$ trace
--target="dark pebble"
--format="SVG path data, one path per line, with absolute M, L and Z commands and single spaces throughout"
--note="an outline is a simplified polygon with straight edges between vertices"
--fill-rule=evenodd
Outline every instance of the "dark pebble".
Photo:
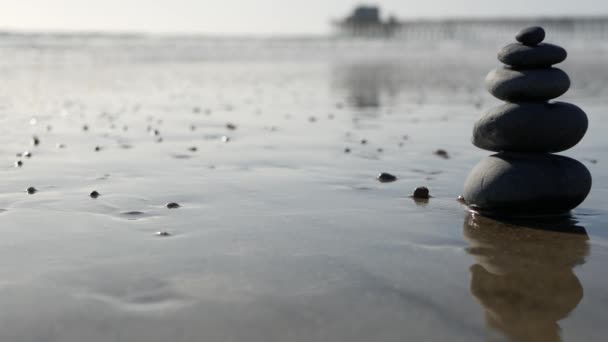
M 391 174 L 387 173 L 380 173 L 376 180 L 380 181 L 382 183 L 386 183 L 393 182 L 397 180 L 397 177 Z
M 93 191 L 90 193 L 90 197 L 94 199 L 98 198 L 100 195 L 98 191 Z
M 32 194 L 36 193 L 37 191 L 37 189 L 33 187 L 28 187 L 26 190 L 27 193 L 31 195 Z
M 15 167 L 21 167 L 23 166 L 23 162 L 20 160 L 19 160 L 15 162 Z
M 166 207 L 169 209 L 176 209 L 180 207 L 181 206 L 177 203 L 174 202 L 166 204 Z
M 187 149 L 192 152 L 196 152 L 198 150 L 197 147 L 191 147 Z
M 32 145 L 37 146 L 40 144 L 40 141 L 38 137 L 34 136 L 32 138 Z
M 346 154 L 351 153 L 351 149 L 349 148 L 345 148 L 344 151 L 344 153 L 348 153 Z
M 22 153 L 22 156 L 27 158 L 31 158 L 32 157 L 32 153 L 28 151 L 26 151 Z
M 516 43 L 512 43 L 502 48 L 498 53 L 498 60 L 505 64 L 518 68 L 544 68 L 563 62 L 567 57 L 567 51 L 563 48 L 559 46 L 545 43 L 532 47 Z
M 222 136 L 221 139 L 222 142 L 226 143 L 230 141 L 231 139 L 230 137 L 226 136 Z
M 94 149 L 94 151 L 98 152 L 101 151 L 102 148 L 100 146 L 96 146 Z
M 567 74 L 559 68 L 533 69 L 517 70 L 507 67 L 492 70 L 487 76 L 485 80 L 485 84 L 488 91 L 494 96 L 499 99 L 510 102 L 524 101 L 529 100 L 533 101 L 544 100 L 549 100 L 563 95 L 570 88 L 570 80 Z
M 566 157 L 552 154 L 508 153 L 500 153 L 485 158 L 473 169 L 466 180 L 463 194 L 471 209 L 487 215 L 540 215 L 565 213 L 579 205 L 587 196 L 591 188 L 592 180 L 591 175 L 585 166 L 576 160 Z
M 88 131 L 89 129 L 88 125 L 83 125 L 82 130 L 84 131 Z
M 490 110 L 474 124 L 472 143 L 477 147 L 496 152 L 504 151 L 519 152 L 547 152 L 551 153 L 565 151 L 578 144 L 586 133 L 588 126 L 588 120 L 586 115 L 581 109 L 574 105 L 562 102 L 544 103 L 534 103 L 507 103 Z
M 369 142 L 365 139 L 362 139 L 361 142 L 361 144 L 365 145 L 366 144 Z
M 316 117 L 312 116 L 314 117 L 310 117 L 309 120 L 309 122 L 313 123 L 317 121 Z
M 445 159 L 449 159 L 450 157 L 447 151 L 442 149 L 439 149 L 435 151 L 434 154 L 440 157 Z
M 430 198 L 429 189 L 425 187 L 417 187 L 414 192 L 412 196 L 413 198 L 418 199 L 428 199 Z
M 378 153 L 382 153 L 384 150 L 382 148 L 378 148 L 377 151 Z
M 236 125 L 231 123 L 227 123 L 226 126 L 227 129 L 232 130 L 236 130 L 237 128 L 237 126 Z
M 516 34 L 516 40 L 521 43 L 525 45 L 532 46 L 536 45 L 540 43 L 544 40 L 545 36 L 545 32 L 543 28 L 538 26 L 531 26 L 533 27 L 528 27 L 521 30 Z
M 156 232 L 156 235 L 160 237 L 168 237 L 172 235 L 169 232 L 165 231 L 158 231 L 160 232 Z
M 584 160 L 592 164 L 597 164 L 598 162 L 598 160 L 597 159 L 593 159 L 588 158 L 584 159 Z

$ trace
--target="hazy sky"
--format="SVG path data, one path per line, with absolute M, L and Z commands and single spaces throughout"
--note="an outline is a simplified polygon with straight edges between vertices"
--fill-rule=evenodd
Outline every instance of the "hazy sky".
M 595 15 L 608 14 L 608 0 L 380 0 L 376 1 L 330 0 L 121 0 L 0 0 L 0 29 L 37 30 L 139 31 L 150 32 L 221 33 L 232 34 L 323 33 L 328 31 L 330 18 L 340 17 L 348 13 L 354 5 L 361 3 L 380 4 L 386 13 L 393 13 L 402 18 L 423 17 L 526 15 L 562 15 L 566 14 Z

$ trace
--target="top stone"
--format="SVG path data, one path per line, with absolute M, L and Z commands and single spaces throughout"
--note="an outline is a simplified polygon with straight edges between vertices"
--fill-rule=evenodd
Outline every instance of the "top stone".
M 543 28 L 538 26 L 531 27 L 525 28 L 518 32 L 516 36 L 516 40 L 521 43 L 528 46 L 534 46 L 540 43 L 544 40 L 545 36 L 545 32 Z

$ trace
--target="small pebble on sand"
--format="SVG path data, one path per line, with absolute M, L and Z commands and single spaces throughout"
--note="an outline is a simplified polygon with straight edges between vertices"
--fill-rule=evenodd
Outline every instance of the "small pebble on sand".
M 19 160 L 15 162 L 15 167 L 21 167 L 23 166 L 23 162 L 20 160 Z
M 169 232 L 165 231 L 159 231 L 158 233 L 157 231 L 155 235 L 161 237 L 168 237 L 172 235 Z
M 236 125 L 231 123 L 227 123 L 226 126 L 227 129 L 232 130 L 236 130 L 237 128 L 237 126 Z
M 40 141 L 38 137 L 37 136 L 33 136 L 32 139 L 32 145 L 37 146 L 40 144 Z
M 98 198 L 100 195 L 101 194 L 97 191 L 95 190 L 90 193 L 90 197 L 94 199 Z
M 192 152 L 196 152 L 198 150 L 197 147 L 192 146 L 194 147 L 190 147 L 189 146 L 188 151 Z
M 94 151 L 98 152 L 101 151 L 102 148 L 99 146 L 95 146 Z
M 457 200 L 461 203 L 465 203 L 465 199 L 464 196 L 460 195 L 461 196 L 458 196 Z
M 369 142 L 365 139 L 362 139 L 360 143 L 364 145 L 368 143 Z
M 450 158 L 450 157 L 447 151 L 443 149 L 439 149 L 435 151 L 434 154 L 442 158 L 446 159 Z
M 382 183 L 386 183 L 393 182 L 397 180 L 397 177 L 391 174 L 382 172 L 378 175 L 377 180 Z
M 181 206 L 177 203 L 173 202 L 166 204 L 166 207 L 169 209 L 176 209 L 180 207 Z
M 230 137 L 226 136 L 222 136 L 221 139 L 222 142 L 226 143 L 230 141 L 231 139 Z
M 419 187 L 417 188 L 416 188 L 412 196 L 412 198 L 417 199 L 426 199 L 430 198 L 429 189 L 425 187 Z
M 345 153 L 347 154 L 351 152 L 351 149 L 349 148 L 345 148 L 344 150 L 344 154 Z
M 31 195 L 37 192 L 37 189 L 33 187 L 28 187 L 26 190 L 27 193 Z

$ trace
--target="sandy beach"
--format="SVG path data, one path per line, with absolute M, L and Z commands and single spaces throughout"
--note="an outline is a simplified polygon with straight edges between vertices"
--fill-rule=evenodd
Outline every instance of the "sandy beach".
M 605 322 L 608 250 L 608 141 L 605 136 L 608 129 L 608 46 L 559 42 L 569 49 L 568 60 L 560 66 L 572 79 L 572 89 L 562 98 L 585 109 L 591 126 L 581 144 L 563 154 L 581 160 L 593 174 L 593 191 L 567 222 L 557 222 L 553 228 L 575 228 L 576 234 L 505 224 L 471 215 L 457 199 L 469 170 L 489 152 L 475 148 L 470 141 L 474 121 L 487 109 L 500 104 L 483 89 L 483 77 L 496 65 L 497 46 L 450 42 L 433 46 L 395 41 L 317 39 L 246 39 L 152 36 L 6 35 L 0 45 L 0 154 L 2 179 L 0 191 L 0 341 L 92 342 L 279 341 L 476 341 L 493 340 L 548 341 L 603 341 L 608 331 Z M 423 202 L 408 198 L 417 186 L 428 186 L 433 197 Z M 397 182 L 380 183 L 375 178 L 381 171 L 396 175 Z M 178 203 L 180 208 L 168 209 L 166 203 Z M 448 157 L 435 154 L 441 148 Z

